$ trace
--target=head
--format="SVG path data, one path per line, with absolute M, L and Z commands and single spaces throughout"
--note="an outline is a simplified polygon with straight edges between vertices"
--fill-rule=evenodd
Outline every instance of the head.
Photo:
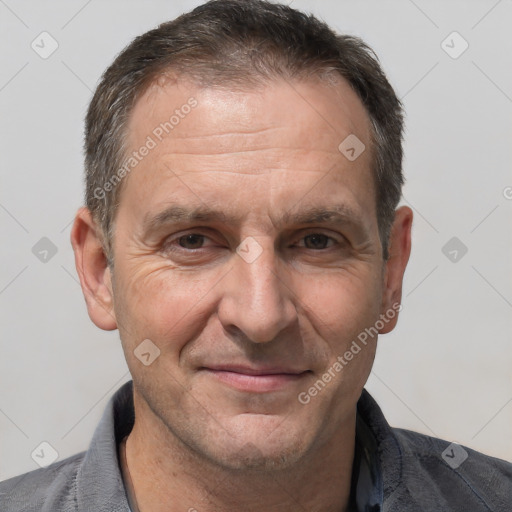
M 86 207 L 79 211 L 71 234 L 77 266 L 91 318 L 101 329 L 118 329 L 143 415 L 156 417 L 165 430 L 202 456 L 227 467 L 258 466 L 286 467 L 329 440 L 341 425 L 354 419 L 355 405 L 372 367 L 378 333 L 388 333 L 396 324 L 403 274 L 409 256 L 412 213 L 407 207 L 396 210 L 402 189 L 402 107 L 371 50 L 356 37 L 336 35 L 324 23 L 290 8 L 262 1 L 212 1 L 135 39 L 105 72 L 92 101 L 86 118 Z

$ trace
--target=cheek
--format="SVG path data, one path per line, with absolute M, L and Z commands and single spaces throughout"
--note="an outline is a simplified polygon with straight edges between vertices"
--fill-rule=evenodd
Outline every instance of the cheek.
M 181 348 L 192 338 L 200 332 L 202 320 L 211 308 L 212 290 L 213 285 L 218 279 L 214 273 L 209 274 L 203 273 L 200 278 L 189 272 L 178 271 L 169 267 L 139 264 L 136 269 L 127 269 L 123 276 L 119 276 L 122 283 L 116 294 L 116 315 L 120 320 L 120 332 L 124 330 L 125 337 L 129 343 L 135 345 L 147 338 L 151 340 L 163 351 L 178 353 Z
M 381 298 L 381 286 L 378 277 L 368 267 L 367 272 L 362 271 L 357 274 L 346 272 L 321 276 L 316 276 L 308 283 L 309 279 L 302 282 L 300 291 L 301 303 L 305 309 L 305 314 L 309 316 L 311 322 L 327 347 L 330 354 L 331 361 L 339 355 L 344 353 L 361 332 L 373 324 L 379 317 Z

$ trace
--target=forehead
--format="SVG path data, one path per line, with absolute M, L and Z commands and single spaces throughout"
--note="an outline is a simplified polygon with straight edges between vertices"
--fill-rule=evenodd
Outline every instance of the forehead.
M 309 194 L 309 207 L 315 206 L 315 194 L 325 197 L 346 193 L 364 202 L 364 194 L 374 197 L 374 185 L 371 171 L 370 124 L 365 108 L 348 83 L 341 78 L 334 86 L 315 79 L 304 81 L 275 80 L 257 88 L 201 87 L 187 80 L 162 80 L 152 85 L 136 103 L 130 119 L 127 141 L 129 149 L 127 157 L 137 152 L 137 161 L 130 173 L 121 198 L 121 206 L 129 200 L 132 204 L 132 213 L 146 218 L 148 211 L 184 198 L 190 202 L 223 205 L 224 209 L 238 209 L 265 205 L 276 209 L 280 204 L 288 206 L 301 195 Z M 338 148 L 347 138 L 356 137 L 366 148 L 356 160 L 350 161 Z
M 369 140 L 370 124 L 366 110 L 359 98 L 346 80 L 340 77 L 328 82 L 312 76 L 307 80 L 298 81 L 281 79 L 272 80 L 258 86 L 222 85 L 203 88 L 189 80 L 175 76 L 162 76 L 151 85 L 136 103 L 130 117 L 128 128 L 128 146 L 135 149 L 138 143 L 150 134 L 157 139 L 160 149 L 178 147 L 182 138 L 234 135 L 233 132 L 222 131 L 223 126 L 235 128 L 243 138 L 270 128 L 295 128 L 294 138 L 300 139 L 304 149 L 333 149 L 333 142 L 342 141 L 349 135 L 356 134 L 359 138 Z M 190 111 L 201 114 L 189 116 Z

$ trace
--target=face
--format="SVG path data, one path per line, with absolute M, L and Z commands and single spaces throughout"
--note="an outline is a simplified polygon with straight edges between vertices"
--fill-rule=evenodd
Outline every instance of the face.
M 90 315 L 103 328 L 118 327 L 139 402 L 166 427 L 169 433 L 199 454 L 225 467 L 287 466 L 333 438 L 341 425 L 353 419 L 357 401 L 372 366 L 377 338 L 369 338 L 348 361 L 346 355 L 365 328 L 373 327 L 399 297 L 402 267 L 394 281 L 382 258 L 375 205 L 375 187 L 371 172 L 370 124 L 363 106 L 347 83 L 293 82 L 275 81 L 262 88 L 236 92 L 219 89 L 201 89 L 183 81 L 155 84 L 136 104 L 130 123 L 128 145 L 141 156 L 124 182 L 115 224 L 112 302 L 104 304 L 115 320 L 98 320 L 101 312 Z M 355 160 L 347 158 L 337 147 L 350 135 L 354 135 L 367 147 Z M 146 363 L 136 357 L 137 347 L 145 340 Z

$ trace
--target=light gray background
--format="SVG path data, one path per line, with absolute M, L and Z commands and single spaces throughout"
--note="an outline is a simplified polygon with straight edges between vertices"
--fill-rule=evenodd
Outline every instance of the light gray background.
M 292 6 L 314 12 L 340 31 L 361 36 L 376 50 L 391 81 L 405 105 L 407 115 L 404 202 L 414 208 L 413 251 L 406 275 L 403 309 L 396 331 L 380 338 L 376 364 L 367 387 L 380 404 L 390 423 L 463 444 L 512 461 L 511 307 L 512 199 L 511 149 L 512 121 L 512 4 L 510 0 L 454 1 L 294 1 Z M 82 200 L 82 121 L 95 84 L 115 55 L 135 36 L 191 8 L 200 2 L 140 1 L 26 1 L 0 0 L 0 83 L 2 183 L 0 201 L 2 236 L 0 291 L 2 342 L 0 365 L 0 480 L 38 467 L 30 454 L 43 441 L 49 442 L 63 458 L 86 448 L 108 398 L 129 377 L 117 333 L 100 331 L 90 322 L 78 282 L 69 240 L 70 224 Z M 30 48 L 33 40 L 43 31 L 48 31 L 60 46 L 49 58 L 43 59 Z M 455 60 L 441 48 L 441 42 L 455 30 L 469 43 L 469 48 Z M 44 264 L 30 250 L 43 237 L 48 237 L 58 248 L 57 254 Z M 468 247 L 468 253 L 454 263 L 443 254 L 442 247 L 455 235 Z M 459 42 L 447 42 L 457 50 Z

